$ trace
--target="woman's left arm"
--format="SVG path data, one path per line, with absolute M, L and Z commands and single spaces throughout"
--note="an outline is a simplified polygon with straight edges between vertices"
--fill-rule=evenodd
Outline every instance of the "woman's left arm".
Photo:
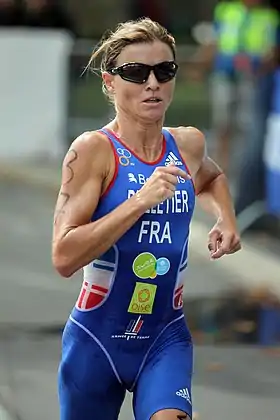
M 226 254 L 233 254 L 241 249 L 240 237 L 238 232 L 233 202 L 229 189 L 228 181 L 222 170 L 212 159 L 207 156 L 205 138 L 203 134 L 198 130 L 192 127 L 182 127 L 177 135 L 178 145 L 189 166 L 199 204 L 208 213 L 215 217 L 216 223 L 209 233 L 208 246 L 210 252 L 211 258 L 217 259 Z

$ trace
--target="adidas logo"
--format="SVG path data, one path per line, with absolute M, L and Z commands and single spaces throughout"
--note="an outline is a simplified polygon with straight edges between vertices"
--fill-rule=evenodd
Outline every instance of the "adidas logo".
M 173 152 L 170 152 L 167 157 L 165 161 L 165 166 L 167 166 L 171 164 L 175 164 L 176 166 L 180 166 L 184 165 L 182 163 Z
M 176 392 L 176 395 L 185 399 L 191 404 L 191 399 L 189 391 L 187 388 L 183 388 L 185 389 L 181 389 Z

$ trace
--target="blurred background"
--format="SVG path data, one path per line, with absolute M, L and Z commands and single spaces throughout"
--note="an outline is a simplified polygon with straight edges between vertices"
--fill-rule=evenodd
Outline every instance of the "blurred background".
M 166 26 L 177 39 L 179 70 L 174 101 L 167 114 L 166 126 L 193 125 L 205 132 L 209 155 L 217 160 L 228 176 L 243 241 L 243 252 L 216 262 L 210 262 L 207 252 L 207 233 L 212 221 L 197 209 L 193 224 L 190 251 L 190 266 L 185 285 L 184 308 L 196 345 L 194 381 L 194 406 L 199 418 L 210 420 L 227 416 L 227 420 L 263 418 L 279 420 L 280 398 L 280 294 L 280 8 L 278 1 L 253 0 L 227 1 L 99 0 L 0 0 L 0 116 L 0 267 L 0 420 L 59 420 L 56 390 L 56 373 L 60 355 L 61 330 L 78 295 L 82 275 L 76 275 L 70 280 L 61 279 L 53 270 L 50 256 L 53 212 L 60 181 L 60 169 L 63 156 L 73 139 L 83 131 L 97 129 L 114 115 L 114 111 L 102 95 L 100 75 L 84 73 L 90 55 L 103 33 L 121 21 L 148 16 Z M 121 420 L 132 419 L 129 395 L 120 416 Z

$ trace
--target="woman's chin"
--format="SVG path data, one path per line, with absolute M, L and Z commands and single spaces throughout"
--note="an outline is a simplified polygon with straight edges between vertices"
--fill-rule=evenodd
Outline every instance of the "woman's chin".
M 165 110 L 161 109 L 157 109 L 156 108 L 152 109 L 148 109 L 143 112 L 143 109 L 139 116 L 142 120 L 149 122 L 151 122 L 160 121 L 164 119 L 165 114 Z

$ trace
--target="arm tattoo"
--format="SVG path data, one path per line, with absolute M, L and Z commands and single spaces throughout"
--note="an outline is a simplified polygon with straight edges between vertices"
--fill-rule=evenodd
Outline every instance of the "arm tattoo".
M 68 184 L 73 180 L 74 176 L 74 171 L 72 167 L 72 164 L 78 159 L 78 155 L 75 149 L 71 149 L 68 153 L 68 160 L 66 164 L 65 165 L 67 169 L 67 174 L 68 178 L 63 182 L 62 186 L 64 186 Z M 61 204 L 56 210 L 54 220 L 54 224 L 56 224 L 58 220 L 59 216 L 65 213 L 65 207 L 67 204 L 70 198 L 70 194 L 65 192 L 61 191 L 59 195 L 59 198 L 61 202 Z
M 54 224 L 56 224 L 59 216 L 65 213 L 65 207 L 68 202 L 70 198 L 70 195 L 67 193 L 61 192 L 59 196 L 63 198 L 61 206 L 59 207 L 58 208 L 55 213 Z
M 76 153 L 75 149 L 71 149 L 68 154 L 69 155 L 69 159 L 67 163 L 66 162 L 66 166 L 68 169 L 68 178 L 64 183 L 64 185 L 68 184 L 73 180 L 74 176 L 74 171 L 71 165 L 77 160 L 78 156 L 77 151 Z

